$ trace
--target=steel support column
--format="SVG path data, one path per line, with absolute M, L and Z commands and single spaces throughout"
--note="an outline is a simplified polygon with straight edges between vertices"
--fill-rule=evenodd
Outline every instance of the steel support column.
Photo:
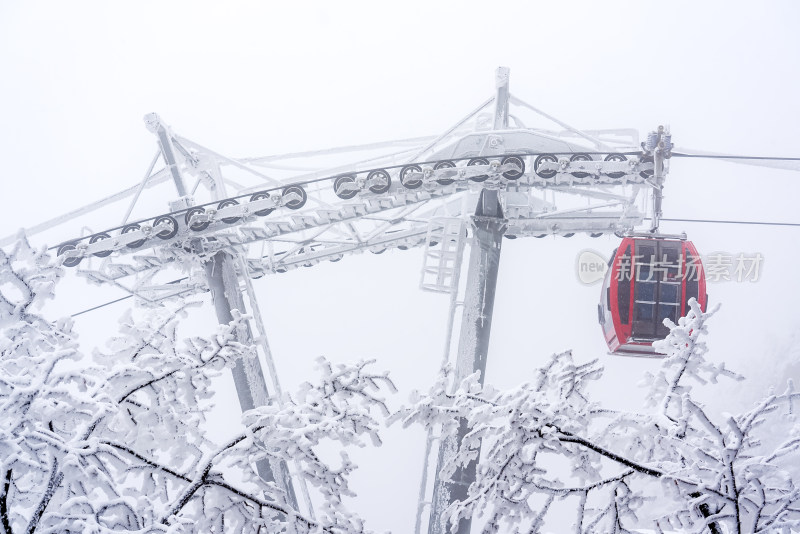
M 232 309 L 245 315 L 246 309 L 235 266 L 235 258 L 221 250 L 204 263 L 206 276 L 219 324 L 228 325 L 233 319 Z M 242 412 L 266 405 L 269 401 L 269 393 L 260 363 L 257 358 L 238 358 L 232 370 L 233 378 Z M 144 118 L 147 129 L 158 136 L 162 156 L 171 173 L 180 198 L 179 202 L 191 205 L 192 199 L 187 195 L 170 135 L 158 115 L 150 112 Z M 285 492 L 287 501 L 294 510 L 298 509 L 296 496 L 287 466 L 283 461 L 260 460 L 256 462 L 256 468 L 259 475 L 265 482 L 275 484 Z M 244 327 L 237 333 L 237 341 L 248 346 L 253 345 L 254 340 L 249 323 L 245 323 Z
M 227 253 L 220 251 L 205 263 L 205 267 L 207 282 L 209 286 L 218 320 L 220 324 L 228 324 L 234 320 L 232 310 L 237 310 L 243 314 L 247 313 L 235 266 L 235 259 Z M 261 366 L 257 358 L 243 358 L 236 359 L 232 372 L 234 381 L 242 412 L 265 405 L 269 402 L 267 386 Z M 286 493 L 288 503 L 297 511 L 297 501 L 290 475 L 285 462 L 261 460 L 256 463 L 257 473 L 266 482 L 273 482 Z M 245 323 L 244 327 L 237 333 L 237 341 L 248 346 L 253 344 L 253 337 L 249 324 Z
M 171 139 L 167 131 L 166 127 L 161 121 L 160 117 L 155 113 L 150 113 L 145 116 L 144 120 L 148 130 L 157 135 L 160 148 L 165 162 L 171 173 L 176 188 L 180 197 L 186 197 L 187 193 L 177 164 Z
M 657 234 L 662 214 L 662 210 L 665 158 L 665 145 L 664 138 L 666 133 L 664 126 L 659 125 L 658 130 L 650 134 L 649 139 L 651 136 L 654 140 L 652 147 L 646 147 L 652 152 L 654 161 L 653 190 L 653 210 L 651 232 Z
M 464 305 L 454 379 L 454 388 L 465 378 L 476 371 L 480 372 L 480 384 L 484 382 L 493 309 L 498 273 L 502 236 L 507 226 L 500 204 L 498 190 L 482 190 L 476 212 L 471 221 L 473 233 L 471 243 Z M 473 460 L 467 465 L 456 470 L 450 480 L 441 480 L 440 473 L 442 466 L 455 453 L 469 429 L 465 420 L 461 420 L 457 435 L 443 436 L 440 443 L 428 530 L 429 534 L 444 534 L 449 532 L 445 511 L 453 502 L 466 499 L 469 486 L 475 479 L 477 460 Z M 471 519 L 463 519 L 458 526 L 457 534 L 469 534 L 471 527 Z

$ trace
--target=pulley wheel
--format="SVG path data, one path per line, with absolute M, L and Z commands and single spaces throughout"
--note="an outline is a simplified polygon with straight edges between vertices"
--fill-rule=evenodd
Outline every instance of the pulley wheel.
M 355 183 L 355 176 L 346 175 L 337 177 L 334 182 L 334 191 L 337 196 L 342 199 L 350 199 L 358 194 L 358 189 L 348 189 L 339 191 L 342 185 L 347 184 Z
M 555 177 L 557 173 L 557 170 L 539 170 L 540 165 L 544 162 L 548 162 L 557 163 L 558 159 L 554 155 L 546 154 L 541 155 L 537 156 L 534 162 L 534 172 L 540 177 L 544 179 L 549 179 Z
M 405 187 L 409 189 L 414 189 L 418 188 L 422 185 L 423 181 L 419 178 L 408 178 L 409 174 L 414 173 L 420 173 L 422 172 L 421 168 L 417 165 L 410 165 L 402 168 L 400 172 L 400 183 Z
M 195 222 L 194 224 L 190 224 L 191 218 L 195 215 L 205 213 L 204 208 L 200 207 L 195 207 L 188 210 L 185 215 L 185 220 L 186 224 L 191 230 L 196 231 L 201 231 L 205 229 L 210 225 L 210 221 L 200 222 Z
M 454 162 L 450 161 L 440 161 L 434 165 L 434 170 L 437 170 L 451 168 L 455 168 L 456 166 Z M 445 185 L 453 184 L 455 180 L 451 178 L 441 178 L 436 180 L 438 184 Z
M 62 265 L 69 267 L 75 267 L 81 262 L 82 258 L 81 256 L 67 258 L 63 261 Z M 57 255 L 60 256 L 64 254 L 69 251 L 77 249 L 74 243 L 68 243 L 62 245 L 58 248 Z
M 156 218 L 154 222 L 154 227 L 159 225 L 163 223 L 167 223 L 170 225 L 165 229 L 156 234 L 157 237 L 164 240 L 169 239 L 175 236 L 178 232 L 178 223 L 173 217 L 164 215 Z
M 474 158 L 469 161 L 467 165 L 468 166 L 489 165 L 489 161 L 484 158 Z M 488 179 L 489 175 L 479 175 L 470 177 L 470 180 L 477 182 L 482 182 Z
M 253 202 L 270 198 L 270 194 L 266 191 L 262 191 L 253 194 L 250 198 L 250 202 Z M 254 212 L 256 216 L 266 216 L 273 212 L 275 208 L 264 208 L 266 209 L 259 210 Z
M 124 234 L 140 230 L 141 229 L 140 224 L 134 223 L 123 227 L 121 234 Z M 133 249 L 141 247 L 145 242 L 145 238 L 128 243 L 126 246 Z
M 99 233 L 94 235 L 90 238 L 89 243 L 91 244 L 111 238 L 110 234 L 104 233 Z M 112 250 L 107 250 L 103 251 L 95 252 L 93 255 L 97 257 L 105 257 L 109 256 L 112 252 Z
M 368 188 L 371 192 L 379 194 L 387 192 L 390 188 L 391 184 L 391 179 L 387 171 L 383 170 L 377 170 L 369 173 L 367 179 L 368 182 L 378 181 L 373 185 Z
M 217 207 L 218 210 L 229 207 L 234 206 L 240 204 L 234 199 L 227 199 L 220 202 Z M 225 217 L 221 218 L 222 222 L 229 224 L 233 224 L 239 221 L 242 217 L 235 216 L 231 217 Z
M 285 203 L 285 206 L 290 209 L 295 210 L 299 209 L 304 206 L 307 200 L 307 195 L 304 189 L 299 186 L 294 185 L 288 187 L 283 190 L 282 196 L 286 196 L 290 194 L 295 194 L 300 196 L 300 198 L 291 200 Z
M 574 154 L 570 159 L 571 162 L 582 161 L 592 161 L 591 157 L 586 154 Z M 591 175 L 590 173 L 582 171 L 578 171 L 570 173 L 577 178 L 585 178 Z
M 627 161 L 627 157 L 622 154 L 608 154 L 604 159 L 604 161 Z M 625 172 L 611 172 L 606 175 L 612 178 L 617 179 L 621 178 L 625 176 Z
M 510 180 L 516 180 L 520 178 L 524 173 L 525 169 L 525 164 L 523 159 L 517 156 L 508 156 L 502 160 L 501 165 L 512 164 L 518 167 L 520 170 L 514 170 L 508 171 L 503 173 L 503 177 Z

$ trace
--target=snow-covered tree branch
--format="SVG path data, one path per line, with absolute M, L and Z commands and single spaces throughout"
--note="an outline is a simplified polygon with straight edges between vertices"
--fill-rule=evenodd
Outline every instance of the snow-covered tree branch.
M 364 529 L 361 520 L 346 510 L 341 497 L 355 495 L 348 485 L 347 477 L 355 467 L 344 449 L 340 454 L 340 466 L 330 466 L 319 457 L 316 450 L 323 440 L 332 440 L 344 446 L 353 445 L 360 447 L 367 445 L 362 438 L 368 438 L 375 447 L 381 444 L 379 433 L 383 418 L 389 415 L 389 411 L 380 393 L 384 387 L 394 392 L 396 388 L 386 374 L 371 374 L 366 368 L 373 361 L 363 361 L 353 365 L 333 365 L 321 357 L 317 362 L 323 378 L 319 384 L 304 383 L 295 396 L 281 406 L 276 403 L 249 411 L 244 415 L 249 435 L 258 448 L 258 454 L 251 461 L 261 457 L 295 462 L 299 467 L 299 474 L 313 486 L 324 498 L 322 512 L 325 522 L 345 532 L 359 532 Z M 381 416 L 381 420 L 376 419 L 376 414 Z
M 368 362 L 336 367 L 321 359 L 322 381 L 304 384 L 295 397 L 245 413 L 241 434 L 218 444 L 205 424 L 213 380 L 238 358 L 254 357 L 254 350 L 237 342 L 236 332 L 247 318 L 234 313 L 234 321 L 210 336 L 180 340 L 177 327 L 193 304 L 179 303 L 148 312 L 142 320 L 129 312 L 120 320 L 120 334 L 90 358 L 79 352 L 70 320 L 50 321 L 37 313 L 37 307 L 51 292 L 62 271 L 43 251 L 34 251 L 23 239 L 9 255 L 0 251 L 0 524 L 2 534 L 136 531 L 141 532 L 267 532 L 352 534 L 366 532 L 362 521 L 345 507 L 340 497 L 351 494 L 346 477 L 355 468 L 343 449 L 341 465 L 332 466 L 319 459 L 316 449 L 322 440 L 363 447 L 362 436 L 379 445 L 379 419 L 389 413 L 379 391 L 395 388 L 387 376 L 367 372 Z M 259 478 L 253 462 L 260 457 L 296 461 L 301 475 L 319 490 L 323 500 L 319 519 L 310 518 L 289 506 L 280 488 Z
M 570 352 L 554 355 L 531 382 L 507 391 L 496 391 L 490 386 L 481 387 L 476 375 L 466 378 L 451 395 L 447 369 L 427 394 L 412 399 L 412 404 L 393 416 L 405 425 L 417 423 L 439 430 L 443 436 L 454 431 L 463 418 L 471 428 L 458 449 L 442 466 L 442 476 L 450 477 L 457 467 L 475 458 L 482 440 L 483 450 L 468 498 L 451 506 L 448 513 L 452 525 L 470 514 L 485 518 L 484 532 L 538 532 L 553 528 L 564 529 L 564 507 L 573 509 L 572 529 L 577 533 L 621 533 L 636 528 L 693 532 L 790 532 L 800 526 L 800 492 L 788 468 L 797 461 L 800 442 L 795 424 L 787 438 L 774 444 L 769 426 L 792 414 L 797 395 L 791 385 L 782 395 L 771 394 L 752 410 L 739 416 L 710 414 L 692 395 L 692 386 L 714 384 L 720 376 L 741 378 L 706 358 L 707 348 L 700 338 L 706 334 L 706 321 L 713 313 L 703 313 L 692 299 L 690 313 L 676 325 L 669 322 L 671 334 L 657 347 L 667 354 L 658 372 L 644 377 L 652 413 L 611 411 L 589 401 L 588 384 L 603 372 L 597 360 L 578 365 Z M 556 501 L 563 501 L 558 514 L 550 513 Z
M 591 386 L 604 372 L 598 360 L 581 363 L 569 351 L 554 355 L 527 383 L 505 391 L 482 385 L 475 374 L 453 387 L 451 371 L 445 369 L 427 394 L 414 396 L 408 406 L 391 415 L 384 395 L 396 391 L 387 374 L 371 372 L 372 360 L 345 366 L 318 359 L 319 379 L 302 384 L 297 391 L 243 414 L 241 431 L 231 436 L 217 436 L 206 423 L 214 380 L 238 359 L 255 357 L 254 349 L 236 341 L 247 317 L 234 313 L 234 320 L 207 336 L 182 339 L 178 328 L 195 303 L 176 302 L 140 316 L 131 312 L 121 317 L 119 334 L 89 357 L 80 351 L 71 320 L 48 320 L 39 310 L 61 276 L 60 266 L 22 240 L 10 253 L 0 252 L 0 534 L 94 532 L 312 533 L 353 534 L 370 532 L 345 501 L 356 496 L 348 478 L 356 468 L 347 449 L 380 444 L 385 423 L 420 424 L 441 435 L 453 434 L 465 420 L 469 430 L 459 448 L 443 460 L 442 475 L 447 477 L 479 455 L 476 479 L 465 498 L 448 509 L 450 523 L 475 515 L 486 533 L 565 531 L 566 527 L 578 534 L 650 531 L 731 533 L 788 532 L 800 530 L 800 488 L 797 484 L 800 442 L 794 411 L 800 397 L 791 381 L 781 393 L 771 392 L 751 410 L 738 415 L 711 412 L 696 394 L 724 378 L 740 380 L 738 375 L 709 359 L 704 338 L 711 313 L 702 312 L 696 302 L 657 348 L 667 355 L 656 372 L 645 375 L 646 405 L 631 411 L 611 410 L 591 400 Z M 294 481 L 305 480 L 316 498 L 313 513 L 294 509 L 281 488 L 260 478 L 255 465 L 262 460 L 290 465 Z

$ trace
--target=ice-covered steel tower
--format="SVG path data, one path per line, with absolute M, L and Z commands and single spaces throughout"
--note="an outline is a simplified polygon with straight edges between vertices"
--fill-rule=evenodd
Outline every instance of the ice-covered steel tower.
M 497 69 L 495 94 L 446 131 L 435 136 L 307 152 L 251 158 L 227 157 L 176 133 L 153 113 L 144 119 L 159 148 L 141 183 L 117 194 L 29 229 L 29 235 L 49 229 L 73 227 L 76 234 L 57 248 L 65 264 L 89 280 L 123 289 L 145 305 L 210 290 L 219 322 L 229 322 L 237 309 L 253 316 L 248 327 L 240 333 L 241 340 L 258 346 L 259 361 L 238 363 L 232 373 L 243 411 L 271 401 L 269 390 L 281 391 L 253 289 L 252 279 L 368 251 L 378 253 L 394 248 L 424 247 L 420 288 L 450 295 L 450 317 L 445 358 L 456 366 L 455 382 L 476 371 L 485 372 L 502 238 L 619 234 L 643 222 L 648 192 L 660 190 L 667 169 L 650 150 L 641 148 L 635 130 L 578 131 L 510 94 L 508 68 Z M 423 529 L 424 511 L 429 506 L 428 533 L 446 532 L 444 510 L 453 500 L 463 498 L 476 473 L 474 463 L 460 469 L 446 481 L 424 469 L 416 531 Z M 282 486 L 296 505 L 290 465 L 265 462 L 257 466 L 261 476 Z M 457 436 L 428 436 L 429 453 L 438 441 L 438 464 L 442 465 L 468 429 L 463 422 Z M 120 224 L 109 223 L 101 207 L 131 199 Z M 130 221 L 134 209 L 151 215 Z M 458 532 L 469 533 L 469 521 L 461 522 Z M 298 491 L 310 506 L 305 488 Z M 459 332 L 457 344 L 451 342 L 453 332 Z M 77 228 L 93 228 L 79 236 Z M 468 262 L 461 258 L 469 247 Z

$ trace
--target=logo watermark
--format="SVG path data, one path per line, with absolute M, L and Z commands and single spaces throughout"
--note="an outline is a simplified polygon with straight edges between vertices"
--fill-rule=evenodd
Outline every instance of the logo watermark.
M 710 283 L 729 282 L 756 282 L 760 279 L 765 257 L 760 253 L 738 253 L 714 252 L 700 257 L 689 256 L 684 262 L 682 256 L 657 258 L 653 256 L 647 257 L 640 255 L 624 255 L 618 258 L 617 281 L 631 280 L 635 276 L 636 281 L 677 280 L 698 281 L 700 274 L 700 264 L 702 264 L 706 281 Z M 580 252 L 576 259 L 576 276 L 583 285 L 593 285 L 603 280 L 610 266 L 610 260 L 601 253 L 594 250 L 587 249 Z
M 577 255 L 576 267 L 577 275 L 580 282 L 587 285 L 591 285 L 599 282 L 603 280 L 608 269 L 608 260 L 599 253 L 593 250 L 583 250 Z
M 723 252 L 716 252 L 703 257 L 703 264 L 705 268 L 706 280 L 709 282 L 717 282 L 728 281 L 745 282 L 743 281 L 756 282 L 759 280 L 764 258 L 760 253 L 746 253 L 730 254 Z

